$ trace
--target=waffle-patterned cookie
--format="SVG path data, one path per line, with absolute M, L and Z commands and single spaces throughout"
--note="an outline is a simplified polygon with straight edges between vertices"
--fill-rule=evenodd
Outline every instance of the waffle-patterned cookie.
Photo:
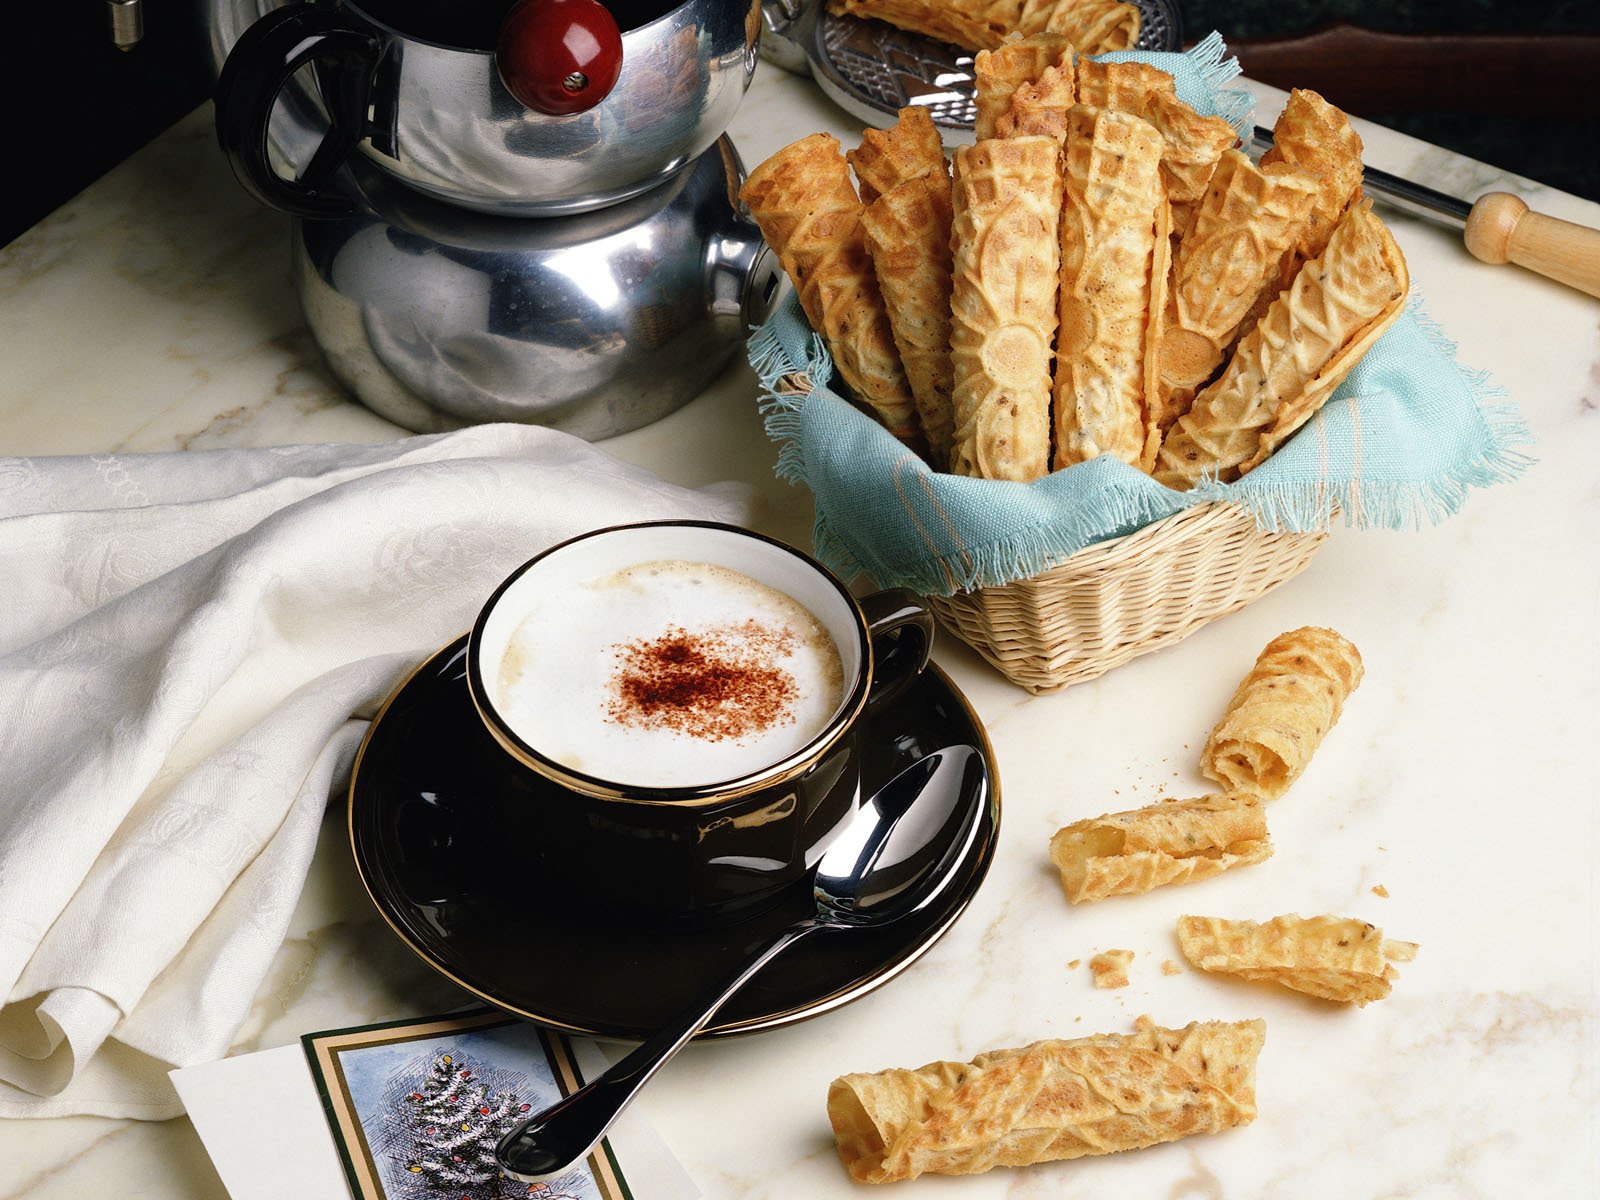
M 1389 995 L 1397 974 L 1387 961 L 1412 958 L 1417 948 L 1414 943 L 1384 941 L 1381 929 L 1358 919 L 1325 915 L 1304 918 L 1292 913 L 1262 923 L 1189 915 L 1179 918 L 1177 938 L 1185 957 L 1200 970 L 1271 983 L 1330 1001 L 1363 1005 Z
M 1274 145 L 1260 159 L 1264 167 L 1281 161 L 1318 179 L 1318 192 L 1311 219 L 1301 237 L 1296 252 L 1301 261 L 1319 257 L 1343 214 L 1361 192 L 1363 143 L 1344 113 L 1311 90 L 1293 89 L 1274 127 Z
M 1058 145 L 1045 136 L 985 140 L 955 151 L 951 339 L 955 428 L 949 469 L 955 474 L 1028 482 L 1048 472 L 1051 347 L 1057 320 L 1058 226 L 1062 193 Z
M 1175 95 L 1175 86 L 1171 74 L 1142 63 L 1117 63 L 1080 59 L 1076 64 L 1076 89 L 1078 103 L 1090 108 L 1111 110 L 1137 116 L 1142 114 L 1152 95 L 1159 92 Z
M 918 419 L 927 442 L 931 464 L 942 471 L 947 466 L 953 433 L 952 393 L 954 378 L 950 346 L 952 267 L 951 245 L 952 203 L 950 182 L 943 169 L 897 184 L 866 207 L 862 217 L 866 246 L 889 312 L 895 342 L 915 402 Z
M 1043 33 L 1007 42 L 995 50 L 980 50 L 974 57 L 973 74 L 975 108 L 974 133 L 978 141 L 998 135 L 997 122 L 1010 111 L 1014 94 L 1020 89 L 1036 82 L 1047 68 L 1056 68 L 1054 79 L 1065 78 L 1068 93 L 1067 104 L 1071 105 L 1072 59 L 1074 48 L 1062 35 Z
M 1172 801 L 1075 822 L 1057 831 L 1050 841 L 1050 857 L 1059 871 L 1066 898 L 1074 904 L 1118 895 L 1143 893 L 1162 885 L 1187 883 L 1209 878 L 1233 867 L 1264 861 L 1273 854 L 1262 805 L 1257 799 L 1212 795 L 1183 801 Z
M 1096 54 L 1133 47 L 1139 35 L 1140 17 L 1138 6 L 1116 0 L 829 0 L 829 11 L 838 14 L 878 20 L 973 51 L 999 48 L 1010 34 L 1063 33 L 1082 54 Z
M 1132 48 L 1138 40 L 1141 26 L 1141 14 L 1136 5 L 1113 0 L 1023 0 L 1016 27 L 1025 34 L 1046 31 L 1065 35 L 1082 54 L 1093 55 Z
M 1315 179 L 1288 166 L 1263 172 L 1238 150 L 1224 152 L 1186 235 L 1181 239 L 1174 257 L 1168 317 L 1161 342 L 1159 424 L 1162 434 L 1189 408 L 1195 394 L 1218 368 L 1263 293 L 1278 282 L 1280 265 L 1308 220 L 1317 187 Z
M 880 196 L 903 182 L 933 173 L 948 180 L 948 169 L 939 132 L 925 108 L 909 106 L 900 110 L 896 122 L 886 129 L 865 128 L 860 146 L 846 153 L 846 158 L 855 174 L 862 205 L 869 206 Z
M 1161 446 L 1154 477 L 1165 485 L 1186 491 L 1208 473 L 1229 483 L 1259 464 L 1322 405 L 1376 339 L 1400 314 L 1410 282 L 1404 259 L 1387 228 L 1371 213 L 1369 201 L 1348 209 L 1322 255 L 1297 273 L 1290 288 L 1271 303 L 1261 321 L 1241 340 L 1223 375 L 1197 395 L 1191 408 L 1175 424 Z
M 860 399 L 871 408 L 893 435 L 921 449 L 922 441 L 911 394 L 895 348 L 889 318 L 866 251 L 861 224 L 862 205 L 850 181 L 848 168 L 836 138 L 816 133 L 779 151 L 751 172 L 739 194 L 794 285 L 810 324 L 823 334 L 841 376 Z
M 991 1169 L 1135 1149 L 1248 1124 L 1256 1115 L 1254 1068 L 1266 1034 L 1263 1021 L 1197 1022 L 1177 1031 L 1146 1024 L 1135 1033 L 1038 1042 L 1025 1047 L 982 1054 L 969 1063 L 938 1062 L 916 1069 L 841 1076 L 829 1086 L 827 1107 L 841 1161 L 856 1182 L 877 1183 L 911 1179 L 924 1174 L 973 1174 Z
M 1195 208 L 1203 197 L 1222 154 L 1237 143 L 1237 135 L 1232 125 L 1221 117 L 1201 115 L 1169 91 L 1157 90 L 1149 94 L 1139 115 L 1156 127 L 1165 141 L 1162 157 L 1162 174 L 1173 209 L 1173 228 L 1179 235 L 1186 233 L 1192 223 Z
M 1122 112 L 1081 107 L 1073 109 L 1065 157 L 1065 202 L 1061 222 L 1058 359 L 1054 379 L 1055 469 L 1109 454 L 1147 470 L 1157 440 L 1146 400 L 1156 391 L 1160 332 L 1169 253 L 1168 210 L 1159 168 L 1163 139 L 1150 124 Z
M 1047 136 L 1061 144 L 1066 139 L 1070 112 L 1075 102 L 1074 76 L 1070 64 L 1046 67 L 1035 80 L 1020 87 L 1011 96 L 1008 110 L 996 121 L 996 135 L 1004 137 L 1037 135 Z
M 1224 713 L 1207 738 L 1200 757 L 1200 771 L 1232 794 L 1271 800 L 1279 798 L 1305 770 L 1315 752 L 1341 715 L 1343 704 L 1363 679 L 1364 665 L 1356 646 L 1332 629 L 1305 626 L 1280 635 L 1267 644 L 1233 694 Z

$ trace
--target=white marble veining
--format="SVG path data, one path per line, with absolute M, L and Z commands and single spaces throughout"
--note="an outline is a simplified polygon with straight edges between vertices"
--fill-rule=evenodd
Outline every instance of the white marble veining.
M 1058 694 L 1030 699 L 949 638 L 936 653 L 987 722 L 1000 761 L 1005 813 L 997 862 L 967 914 L 929 954 L 885 988 L 843 1009 L 787 1030 L 690 1047 L 640 1102 L 710 1198 L 855 1195 L 833 1155 L 822 1103 L 835 1074 L 956 1057 L 1045 1037 L 1126 1030 L 1141 1012 L 1163 1022 L 1263 1016 L 1269 1025 L 1253 1127 L 1133 1154 L 898 1186 L 895 1194 L 1030 1197 L 1591 1197 L 1600 1193 L 1596 1153 L 1600 839 L 1595 730 L 1600 722 L 1600 305 L 1514 268 L 1478 265 L 1449 231 L 1393 216 L 1416 285 L 1468 364 L 1491 370 L 1536 432 L 1538 463 L 1517 483 L 1474 494 L 1458 518 L 1418 535 L 1337 531 L 1303 576 L 1175 647 Z M 196 113 L 10 246 L 0 248 L 0 452 L 38 454 L 389 438 L 400 432 L 344 397 L 325 372 L 302 323 L 287 278 L 287 220 L 257 208 L 234 184 L 212 142 L 209 108 Z M 1271 812 L 1276 857 L 1203 884 L 1075 908 L 1064 903 L 1044 853 L 1050 832 L 1073 818 L 1206 789 L 1194 766 L 1201 741 L 1239 677 L 1271 635 L 1312 622 L 1337 627 L 1362 649 L 1368 674 L 1307 774 Z M 286 1044 L 303 1032 L 443 1009 L 460 998 L 382 928 L 351 872 L 336 805 L 289 938 L 238 1042 L 238 1050 Z M 1163 976 L 1179 913 L 1261 917 L 1289 911 L 1357 914 L 1423 947 L 1388 999 L 1356 1011 L 1194 972 Z M 82 1118 L 0 1123 L 0 1200 L 75 1200 L 89 1194 L 220 1200 L 223 1192 L 187 1120 L 150 1124 Z M 686 409 L 609 447 L 681 483 L 748 479 L 770 499 L 762 527 L 804 541 L 810 518 L 807 495 L 773 480 L 748 368 L 738 362 Z M 1378 128 L 1364 127 L 1370 163 L 1466 196 L 1505 186 L 1555 215 L 1600 227 L 1600 208 Z M 730 132 L 748 164 L 815 128 L 853 138 L 855 126 L 808 84 L 765 65 Z M 1135 950 L 1131 987 L 1101 992 L 1067 962 L 1113 946 Z M 1265 117 L 1282 98 L 1262 90 Z

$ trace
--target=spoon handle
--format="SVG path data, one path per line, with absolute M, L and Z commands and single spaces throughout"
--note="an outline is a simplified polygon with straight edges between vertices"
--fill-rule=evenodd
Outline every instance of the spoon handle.
M 520 1181 L 533 1183 L 559 1177 L 589 1153 L 650 1078 L 711 1019 L 725 1001 L 765 965 L 802 938 L 824 926 L 807 919 L 788 928 L 738 971 L 715 995 L 674 1024 L 654 1035 L 585 1086 L 520 1123 L 499 1140 L 496 1153 L 501 1167 Z

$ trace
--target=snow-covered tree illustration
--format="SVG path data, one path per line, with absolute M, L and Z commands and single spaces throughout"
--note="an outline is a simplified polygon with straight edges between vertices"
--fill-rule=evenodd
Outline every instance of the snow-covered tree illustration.
M 495 1157 L 496 1142 L 532 1108 L 500 1078 L 480 1078 L 472 1061 L 448 1052 L 437 1053 L 422 1080 L 396 1098 L 387 1124 L 386 1152 L 402 1170 L 402 1200 L 512 1200 L 580 1200 L 588 1174 L 580 1169 L 547 1184 L 526 1184 L 504 1174 Z

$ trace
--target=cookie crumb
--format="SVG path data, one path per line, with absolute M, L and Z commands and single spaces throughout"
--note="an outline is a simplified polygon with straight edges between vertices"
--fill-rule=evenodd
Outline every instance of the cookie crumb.
M 1118 988 L 1128 986 L 1130 980 L 1126 970 L 1134 957 L 1133 951 L 1122 949 L 1113 949 L 1093 956 L 1088 963 L 1094 978 L 1094 987 L 1105 989 Z
M 1414 960 L 1420 948 L 1419 943 L 1395 940 L 1383 940 L 1381 947 L 1384 956 L 1391 961 L 1409 962 Z
M 1183 973 L 1183 968 L 1178 964 L 1172 960 L 1168 959 L 1163 961 L 1160 968 L 1163 975 L 1170 976 L 1174 976 Z
M 1376 884 L 1370 889 L 1373 894 L 1382 898 L 1389 898 L 1389 891 L 1381 884 Z
M 1070 970 L 1074 970 L 1081 965 L 1082 960 L 1076 958 L 1067 962 L 1067 968 Z

